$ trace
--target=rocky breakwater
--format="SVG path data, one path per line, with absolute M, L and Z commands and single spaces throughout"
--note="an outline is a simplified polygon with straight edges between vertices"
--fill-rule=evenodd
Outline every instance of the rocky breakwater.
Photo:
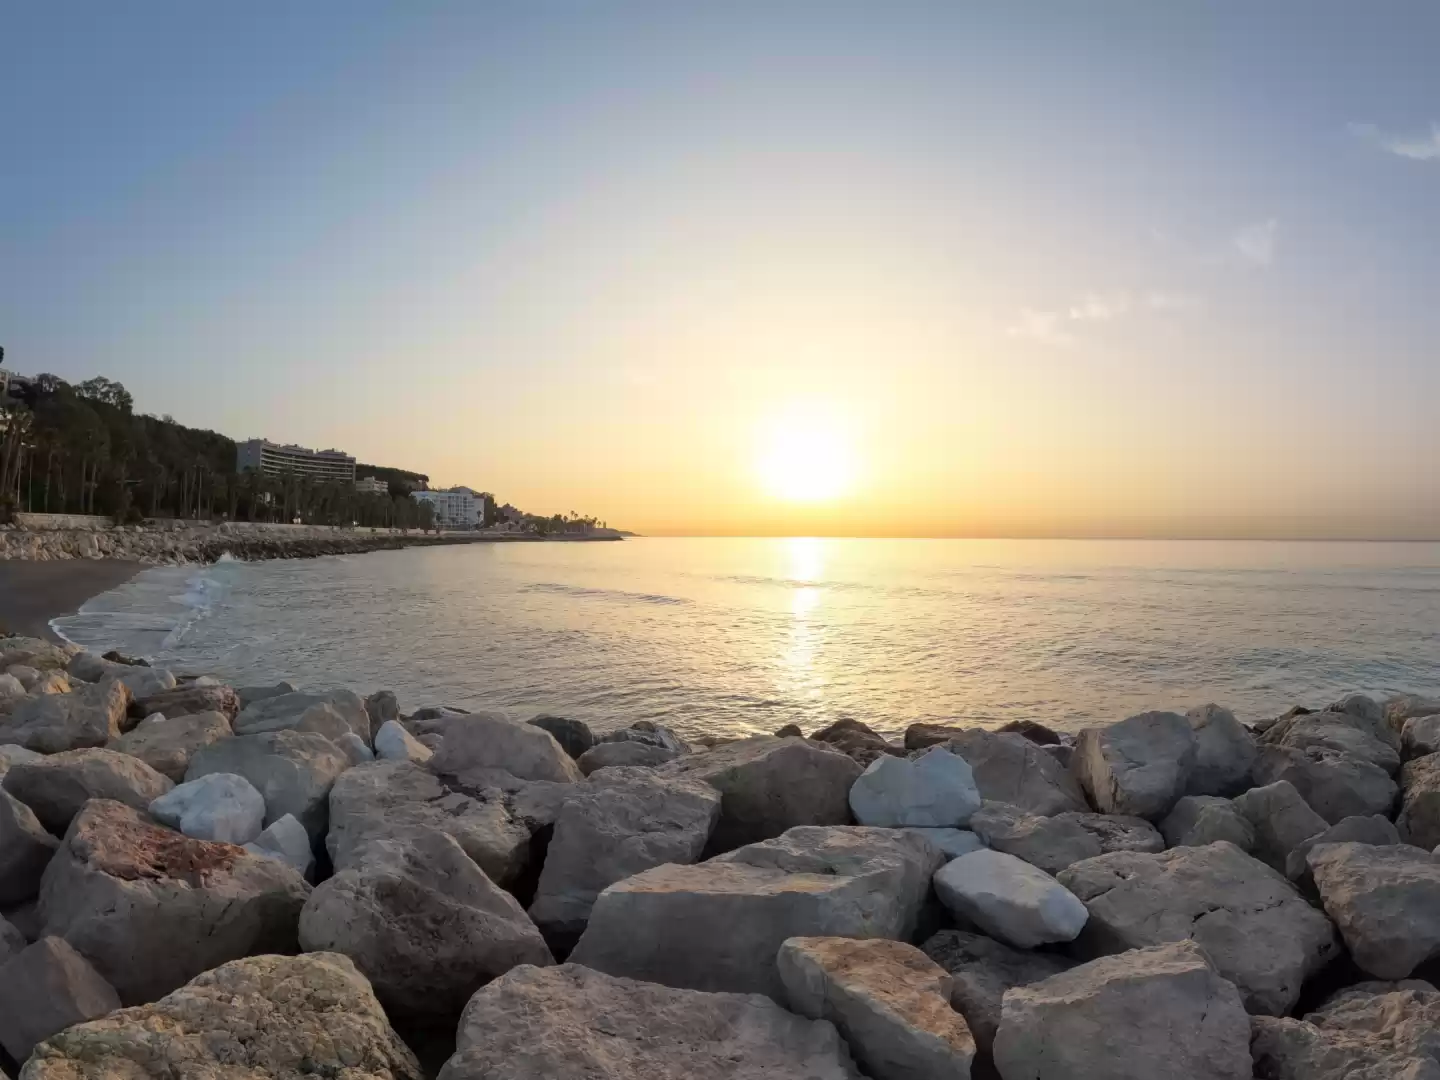
M 1440 861 L 1431 851 L 1440 803 L 1435 741 L 1440 702 L 1354 698 L 1249 728 L 1219 707 L 1148 713 L 1065 737 L 1032 723 L 1012 732 L 917 726 L 897 745 L 855 723 L 700 747 L 651 722 L 600 735 L 575 718 L 519 719 L 427 706 L 405 716 L 393 695 L 224 686 L 23 639 L 0 639 L 0 1071 L 27 1080 L 226 1076 L 368 1080 L 630 1080 L 958 1080 L 1368 1080 L 1440 1077 Z

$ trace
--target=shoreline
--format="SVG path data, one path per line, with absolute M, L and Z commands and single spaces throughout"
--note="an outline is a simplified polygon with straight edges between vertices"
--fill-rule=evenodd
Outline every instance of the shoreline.
M 147 567 L 136 561 L 103 559 L 50 561 L 0 560 L 0 630 L 57 642 L 63 641 L 50 626 L 54 619 L 76 613 L 89 600 L 130 580 Z

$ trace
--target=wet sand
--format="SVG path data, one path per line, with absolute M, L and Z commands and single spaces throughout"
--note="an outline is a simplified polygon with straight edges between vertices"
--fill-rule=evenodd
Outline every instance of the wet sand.
M 145 567 L 138 563 L 114 560 L 63 560 L 40 562 L 0 560 L 0 631 L 57 640 L 49 625 L 52 619 L 76 612 L 85 601 L 127 581 Z

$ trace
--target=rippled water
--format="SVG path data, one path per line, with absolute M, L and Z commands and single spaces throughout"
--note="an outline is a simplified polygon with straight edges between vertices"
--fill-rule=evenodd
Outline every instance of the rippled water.
M 517 544 L 421 549 L 335 558 L 151 570 L 56 625 L 68 638 L 89 646 L 144 654 L 183 671 L 212 671 L 240 684 L 288 679 L 303 687 L 391 688 L 406 709 L 444 703 L 579 716 L 603 728 L 650 718 L 689 733 L 766 733 L 793 721 L 808 729 L 848 715 L 893 735 L 916 720 L 960 720 L 988 725 L 1022 717 L 1069 729 L 1147 709 L 1219 701 L 1246 718 L 1274 715 L 1296 703 L 1322 704 L 1353 688 L 1378 693 L 1440 691 L 1440 545 L 1205 542 L 744 539 L 638 539 L 611 544 Z

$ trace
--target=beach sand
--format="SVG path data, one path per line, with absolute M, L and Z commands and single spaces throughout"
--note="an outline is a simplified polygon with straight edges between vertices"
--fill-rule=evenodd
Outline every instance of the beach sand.
M 85 601 L 127 581 L 145 567 L 138 563 L 114 560 L 63 560 L 39 562 L 10 560 L 0 562 L 0 631 L 57 640 L 49 625 L 51 619 L 76 612 Z

